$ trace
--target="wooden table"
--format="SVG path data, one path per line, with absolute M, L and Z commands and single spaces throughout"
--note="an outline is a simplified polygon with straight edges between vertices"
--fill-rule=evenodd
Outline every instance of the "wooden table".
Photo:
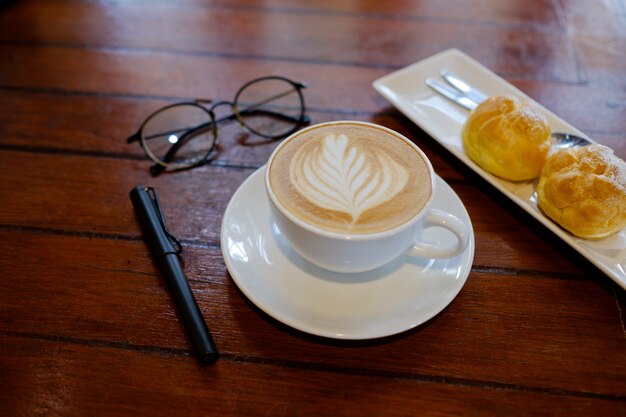
M 471 171 L 373 90 L 370 83 L 383 75 L 453 46 L 463 50 L 572 124 L 626 159 L 626 6 L 623 0 L 486 0 L 408 1 L 290 0 L 22 1 L 6 3 L 0 10 L 0 270 L 0 416 L 175 415 L 253 416 L 430 415 L 536 415 L 626 416 L 626 292 Z M 424 149 L 437 171 L 463 200 L 474 224 L 476 247 L 473 267 L 460 294 L 441 314 L 415 329 L 385 339 L 353 342 L 325 339 L 296 331 L 264 314 L 240 292 L 227 271 L 220 250 L 220 225 L 226 205 L 239 185 L 265 161 L 277 143 L 246 147 L 240 129 L 223 129 L 218 164 L 154 178 L 148 172 L 149 163 L 139 146 L 124 143 L 149 113 L 166 104 L 196 97 L 229 99 L 246 80 L 273 73 L 309 83 L 305 96 L 313 123 L 338 119 L 370 120 L 403 133 Z M 222 355 L 214 365 L 202 366 L 197 362 L 162 277 L 152 261 L 127 194 L 138 184 L 156 186 L 172 232 L 184 243 L 184 269 Z

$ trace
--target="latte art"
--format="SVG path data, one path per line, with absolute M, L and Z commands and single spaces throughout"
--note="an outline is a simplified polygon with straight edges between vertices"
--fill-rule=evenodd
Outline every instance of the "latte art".
M 423 155 L 415 146 L 394 132 L 372 124 L 357 122 L 332 122 L 308 128 L 296 133 L 284 141 L 273 154 L 268 165 L 268 182 L 273 194 L 284 210 L 309 225 L 332 232 L 352 234 L 369 234 L 393 229 L 415 218 L 430 200 L 433 186 L 430 168 Z
M 396 196 L 405 186 L 408 180 L 408 172 L 383 151 L 367 159 L 363 151 L 351 145 L 348 137 L 344 134 L 328 134 L 312 151 L 302 147 L 296 152 L 290 164 L 290 180 L 297 191 L 310 202 L 326 209 L 348 214 L 351 218 L 351 224 L 357 221 L 360 215 L 367 210 L 380 205 Z

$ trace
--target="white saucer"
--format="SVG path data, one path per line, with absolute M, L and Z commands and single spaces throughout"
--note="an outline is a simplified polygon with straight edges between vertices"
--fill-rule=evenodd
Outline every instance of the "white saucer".
M 438 314 L 456 297 L 467 279 L 474 256 L 474 234 L 468 214 L 462 202 L 446 182 L 437 176 L 437 189 L 432 207 L 445 210 L 457 216 L 470 227 L 470 240 L 467 250 L 460 256 L 445 260 L 422 260 L 403 256 L 376 270 L 358 274 L 339 274 L 320 269 L 299 256 L 284 239 L 272 221 L 264 186 L 264 166 L 251 175 L 234 194 L 224 214 L 221 231 L 221 248 L 226 265 L 236 285 L 259 308 L 274 318 L 294 328 L 315 335 L 340 339 L 367 339 L 388 336 L 416 327 Z M 424 231 L 425 240 L 450 245 L 456 243 L 453 235 L 445 229 L 434 227 Z

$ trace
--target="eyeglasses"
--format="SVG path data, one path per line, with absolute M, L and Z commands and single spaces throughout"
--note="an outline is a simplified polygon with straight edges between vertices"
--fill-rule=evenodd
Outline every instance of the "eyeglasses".
M 286 78 L 275 76 L 268 76 L 249 81 L 238 90 L 233 101 L 217 101 L 199 100 L 168 105 L 153 113 L 144 121 L 138 131 L 127 139 L 128 143 L 139 141 L 146 154 L 155 163 L 149 170 L 155 176 L 165 171 L 175 171 L 192 168 L 209 162 L 218 142 L 218 124 L 231 121 L 238 121 L 241 126 L 252 133 L 265 138 L 274 140 L 284 138 L 310 122 L 310 118 L 305 115 L 305 106 L 302 90 L 306 88 L 305 84 L 292 81 Z M 216 119 L 214 109 L 223 105 L 231 107 L 232 114 Z

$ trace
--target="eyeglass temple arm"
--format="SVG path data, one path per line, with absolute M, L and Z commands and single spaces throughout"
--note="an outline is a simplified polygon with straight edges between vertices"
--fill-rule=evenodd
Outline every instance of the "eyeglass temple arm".
M 127 138 L 127 143 L 131 143 L 133 142 L 140 141 L 141 137 L 141 131 L 139 131 Z

